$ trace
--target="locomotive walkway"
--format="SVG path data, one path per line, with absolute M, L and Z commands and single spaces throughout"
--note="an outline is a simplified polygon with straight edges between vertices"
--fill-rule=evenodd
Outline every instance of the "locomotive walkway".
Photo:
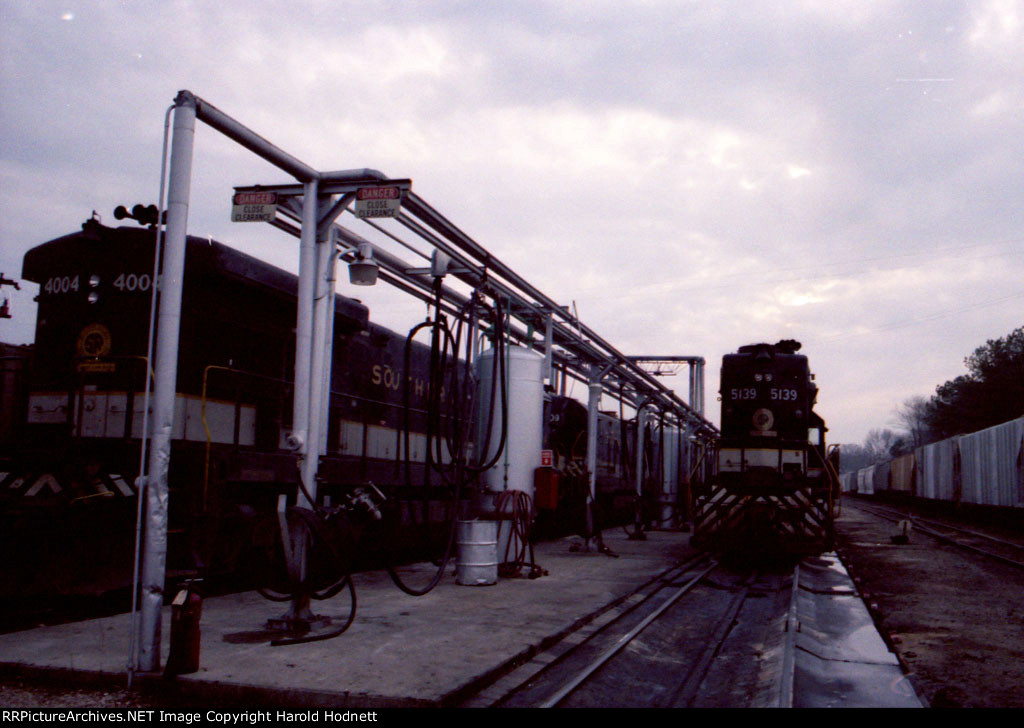
M 546 660 L 544 652 L 555 644 L 569 642 L 610 618 L 615 609 L 638 599 L 638 592 L 696 553 L 688 545 L 689 533 L 651 532 L 645 542 L 629 541 L 620 529 L 605 533 L 605 542 L 619 557 L 570 550 L 577 538 L 537 545 L 536 560 L 549 573 L 537 579 L 502 579 L 494 586 L 459 586 L 450 574 L 428 596 L 410 597 L 398 590 L 383 571 L 355 575 L 358 605 L 355 622 L 337 639 L 272 648 L 263 627 L 268 619 L 279 616 L 286 605 L 268 602 L 253 592 L 206 599 L 203 605 L 200 671 L 178 677 L 172 689 L 182 705 L 237 703 L 244 706 L 361 707 L 411 707 L 481 705 L 479 694 L 520 664 Z M 129 647 L 129 617 L 119 616 L 0 635 L 0 671 L 62 677 L 92 678 L 123 686 Z M 313 603 L 316 611 L 344 624 L 349 610 L 347 591 L 331 600 Z M 406 570 L 405 578 L 414 584 L 427 583 L 434 567 L 426 563 Z M 170 611 L 165 610 L 164 660 L 167 658 Z

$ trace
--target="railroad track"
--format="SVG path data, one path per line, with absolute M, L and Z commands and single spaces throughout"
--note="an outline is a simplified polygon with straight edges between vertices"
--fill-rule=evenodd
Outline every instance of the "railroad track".
M 893 705 L 884 695 L 902 678 L 895 657 L 888 653 L 880 637 L 874 647 L 889 657 L 844 654 L 842 642 L 872 623 L 842 567 L 838 567 L 845 579 L 837 588 L 837 559 L 804 561 L 792 571 L 763 572 L 727 567 L 707 558 L 686 562 L 645 587 L 600 619 L 519 668 L 462 705 L 477 707 L 779 707 L 810 705 Z M 858 605 L 862 612 L 845 632 L 830 633 L 836 626 L 815 623 L 821 613 L 835 616 L 837 599 Z M 835 683 L 837 673 L 846 691 L 851 683 L 850 670 L 837 664 L 855 662 L 854 671 L 877 672 L 877 662 L 885 662 L 884 676 L 873 675 L 866 687 L 853 678 L 856 696 L 840 695 Z M 901 684 L 902 697 L 914 691 Z M 807 624 L 814 625 L 807 635 L 800 633 Z
M 854 502 L 854 506 L 865 512 L 895 523 L 906 520 L 911 523 L 913 531 L 920 532 L 961 549 L 1016 568 L 1024 570 L 1024 545 L 975 530 L 935 520 L 923 518 L 914 514 L 877 505 Z

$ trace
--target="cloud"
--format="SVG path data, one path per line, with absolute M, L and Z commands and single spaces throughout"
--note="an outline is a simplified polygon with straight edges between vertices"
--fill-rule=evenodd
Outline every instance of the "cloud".
M 29 246 L 74 229 L 95 209 L 108 218 L 114 205 L 156 201 L 164 113 L 177 91 L 187 87 L 301 160 L 321 169 L 371 167 L 414 180 L 414 190 L 551 297 L 578 306 L 590 326 L 628 353 L 673 350 L 706 356 L 714 392 L 718 357 L 748 342 L 793 337 L 804 341 L 822 387 L 822 411 L 840 439 L 854 440 L 888 421 L 887 399 L 928 392 L 960 371 L 963 355 L 1020 325 L 1021 232 L 1023 175 L 1018 146 L 1024 136 L 1021 3 L 1000 1 L 960 4 L 875 2 L 719 3 L 636 2 L 630 3 L 302 2 L 284 11 L 271 3 L 142 2 L 111 4 L 71 1 L 60 5 L 12 1 L 4 5 L 5 36 L 0 51 L 0 270 L 20 270 L 20 257 Z M 294 270 L 295 242 L 263 226 L 232 226 L 227 217 L 233 185 L 286 181 L 282 173 L 201 126 L 196 136 L 191 227 Z M 376 319 L 401 330 L 423 310 L 387 289 L 362 292 Z

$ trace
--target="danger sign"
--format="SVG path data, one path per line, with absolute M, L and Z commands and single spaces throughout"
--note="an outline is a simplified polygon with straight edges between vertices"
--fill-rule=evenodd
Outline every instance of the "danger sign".
M 367 187 L 358 189 L 356 193 L 356 217 L 361 218 L 397 217 L 401 207 L 401 188 L 394 186 L 384 186 L 380 187 Z
M 234 195 L 232 201 L 232 222 L 273 222 L 276 216 L 278 199 L 276 193 L 263 191 L 252 191 L 248 192 L 239 192 Z

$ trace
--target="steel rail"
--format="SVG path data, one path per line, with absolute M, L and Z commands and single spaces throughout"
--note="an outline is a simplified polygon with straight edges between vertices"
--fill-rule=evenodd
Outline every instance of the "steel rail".
M 898 518 L 888 515 L 884 509 L 873 508 L 861 503 L 856 503 L 857 507 L 878 517 L 898 523 L 903 520 L 909 520 L 915 529 L 942 542 L 947 543 L 963 550 L 983 556 L 1008 566 L 1019 569 L 1024 570 L 1024 562 L 1000 555 L 963 542 L 940 533 L 922 524 L 920 520 L 910 514 L 897 513 L 902 517 Z M 940 527 L 962 532 L 988 539 L 996 543 L 1003 543 L 1020 550 L 1024 549 L 1022 545 L 1007 542 L 978 533 L 939 524 Z
M 776 707 L 785 708 L 793 708 L 794 691 L 796 636 L 799 625 L 799 621 L 797 617 L 797 603 L 799 588 L 800 567 L 798 563 L 794 568 L 791 591 L 790 604 L 786 618 L 786 635 L 783 654 L 782 668 L 779 680 Z
M 690 707 L 715 658 L 720 652 L 734 625 L 736 617 L 746 601 L 756 574 L 748 578 L 734 597 L 717 623 L 707 644 L 700 657 L 687 674 L 679 683 L 665 707 Z
M 544 708 L 555 707 L 599 669 L 626 646 L 670 607 L 674 604 L 683 596 L 694 588 L 705 576 L 718 567 L 718 563 L 713 561 L 710 565 L 681 586 L 673 595 L 632 629 L 620 638 L 596 659 L 585 667 L 553 694 L 536 707 Z
M 897 508 L 888 508 L 880 504 L 871 504 L 872 507 L 879 511 L 901 515 L 901 520 L 907 519 L 911 520 L 916 524 L 925 524 L 962 533 L 989 541 L 998 544 L 1024 550 L 1024 544 L 1003 539 L 978 531 L 965 528 L 941 521 L 921 517 L 913 513 L 901 511 Z
M 1011 541 L 980 532 L 929 519 L 919 517 L 915 515 L 910 517 L 915 524 L 922 523 L 932 526 L 950 530 L 986 540 L 986 541 L 1024 551 L 1024 544 Z

